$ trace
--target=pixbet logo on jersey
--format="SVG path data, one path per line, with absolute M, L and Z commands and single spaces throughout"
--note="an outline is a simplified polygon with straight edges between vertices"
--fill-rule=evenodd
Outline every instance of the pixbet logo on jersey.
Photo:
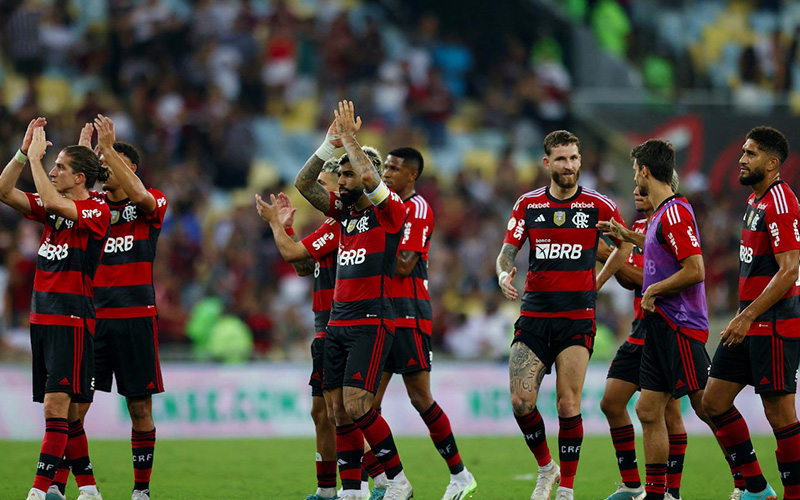
M 571 244 L 565 243 L 561 244 L 557 243 L 536 243 L 535 248 L 535 255 L 537 259 L 563 259 L 576 260 L 580 258 L 583 247 L 579 244 Z

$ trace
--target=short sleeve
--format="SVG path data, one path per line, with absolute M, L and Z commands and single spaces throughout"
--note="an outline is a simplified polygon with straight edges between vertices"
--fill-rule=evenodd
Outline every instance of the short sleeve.
M 399 248 L 401 251 L 406 250 L 420 253 L 424 252 L 433 229 L 433 216 L 429 205 L 423 201 L 416 198 L 411 198 L 405 205 L 408 213 L 404 227 L 404 233 Z
M 387 233 L 396 233 L 400 232 L 406 219 L 406 209 L 404 204 L 400 197 L 395 192 L 390 190 L 390 194 L 385 203 L 381 206 L 375 206 L 375 213 L 379 223 Z
M 74 200 L 78 216 L 77 223 L 77 228 L 87 231 L 91 234 L 94 239 L 102 239 L 106 237 L 109 229 L 111 215 L 107 204 L 103 201 L 94 198 L 90 198 L 85 200 Z
M 343 212 L 344 212 L 344 206 L 338 194 L 330 190 L 330 204 L 329 211 L 325 215 L 328 217 L 338 220 L 340 220 Z
M 48 214 L 44 207 L 40 197 L 38 193 L 30 193 L 26 192 L 25 194 L 27 197 L 30 204 L 31 212 L 30 214 L 25 214 L 24 217 L 44 224 L 47 220 Z
M 522 197 L 516 203 L 507 224 L 507 230 L 504 240 L 504 244 L 506 243 L 511 244 L 518 248 L 522 247 L 528 236 L 528 232 L 526 230 L 525 209 Z
M 675 203 L 667 207 L 661 219 L 662 234 L 667 246 L 678 261 L 680 261 L 693 255 L 701 254 L 702 252 L 695 228 L 694 220 L 688 209 L 681 205 Z
M 782 182 L 770 190 L 771 202 L 765 212 L 765 220 L 771 245 L 774 253 L 780 253 L 791 250 L 800 249 L 800 234 L 798 226 L 800 222 L 800 210 L 796 196 Z
M 145 219 L 152 224 L 153 227 L 160 228 L 164 221 L 168 205 L 167 199 L 163 192 L 152 188 L 147 191 L 155 198 L 156 204 L 156 210 L 151 214 L 146 214 Z
M 320 227 L 305 238 L 301 240 L 301 242 L 315 261 L 319 261 L 326 256 L 333 252 L 337 251 L 339 242 L 339 222 L 329 217 Z

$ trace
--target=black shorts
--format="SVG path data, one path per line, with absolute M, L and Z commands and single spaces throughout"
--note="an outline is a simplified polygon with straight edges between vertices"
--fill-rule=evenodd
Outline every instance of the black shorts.
M 88 327 L 30 324 L 30 331 L 32 354 L 32 363 L 33 401 L 43 403 L 45 394 L 62 392 L 70 394 L 74 402 L 92 402 L 94 390 L 94 336 Z
M 536 356 L 547 368 L 546 373 L 551 373 L 553 364 L 557 356 L 565 349 L 572 346 L 581 346 L 586 348 L 592 356 L 595 331 L 595 322 L 591 319 L 543 318 L 522 317 L 519 318 L 515 324 L 515 337 L 511 343 L 522 342 L 531 349 Z
M 645 317 L 645 326 L 647 330 L 646 339 L 642 355 L 639 386 L 643 389 L 659 392 L 670 393 L 676 399 L 693 392 L 705 388 L 708 377 L 708 370 L 710 362 L 704 343 L 687 337 L 678 330 L 673 329 L 659 314 L 652 314 Z
M 141 318 L 97 319 L 95 346 L 95 373 L 98 391 L 110 392 L 112 385 L 112 375 L 116 380 L 118 394 L 128 397 L 140 397 L 164 392 L 158 353 L 157 317 L 139 317 Z
M 323 364 L 325 340 L 325 337 L 318 337 L 313 340 L 311 345 L 312 371 L 309 381 L 309 385 L 312 389 L 312 397 L 323 397 Z
M 395 337 L 383 371 L 398 374 L 405 374 L 414 373 L 422 371 L 430 371 L 433 355 L 431 345 L 431 339 L 430 335 L 425 334 L 414 328 L 397 327 L 395 331 Z
M 380 382 L 383 369 L 394 339 L 394 335 L 381 325 L 360 325 L 356 326 L 328 326 L 324 350 L 324 389 L 333 389 L 348 386 L 364 389 L 374 394 Z
M 619 348 L 608 370 L 607 378 L 616 379 L 631 383 L 638 387 L 640 383 L 640 372 L 643 346 L 630 343 L 626 341 Z
M 759 394 L 780 391 L 795 394 L 797 385 L 797 372 L 800 361 L 800 340 L 786 340 L 776 336 L 751 335 L 746 337 L 741 344 L 731 347 L 725 347 L 721 342 L 715 352 L 710 371 L 710 377 L 735 383 L 754 386 L 755 392 Z

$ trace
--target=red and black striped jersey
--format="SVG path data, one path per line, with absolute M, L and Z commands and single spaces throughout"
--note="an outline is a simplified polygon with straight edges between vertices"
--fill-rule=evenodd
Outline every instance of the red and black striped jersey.
M 48 213 L 45 209 L 39 195 L 35 193 L 25 193 L 28 198 L 32 212 L 24 217 L 45 224 L 38 253 L 29 321 L 34 324 L 73 326 L 84 326 L 84 321 L 89 319 L 89 327 L 94 330 L 95 309 L 93 299 L 93 281 L 109 230 L 110 212 L 103 198 L 93 197 L 83 200 L 74 200 L 79 219 L 74 221 Z
M 398 195 L 390 189 L 390 195 L 383 207 L 370 206 L 358 213 L 353 207 L 343 208 L 337 193 L 331 193 L 331 212 L 327 215 L 341 221 L 335 290 L 329 326 L 382 325 L 390 331 L 394 331 L 394 312 L 392 302 L 392 279 L 395 272 L 398 250 L 406 215 L 406 208 Z
M 98 319 L 146 317 L 157 315 L 153 282 L 153 264 L 158 240 L 167 209 L 167 199 L 161 191 L 152 188 L 147 191 L 152 194 L 156 201 L 156 210 L 151 214 L 146 214 L 128 199 L 118 202 L 106 200 L 111 212 L 111 229 L 97 273 L 95 281 L 95 303 Z
M 561 317 L 575 319 L 595 319 L 596 289 L 595 263 L 600 232 L 596 226 L 598 222 L 613 219 L 625 224 L 615 204 L 607 197 L 593 190 L 579 187 L 575 195 L 565 200 L 558 200 L 550 194 L 549 187 L 542 187 L 521 196 L 516 203 L 510 217 L 504 242 L 521 248 L 525 240 L 530 240 L 529 266 L 521 308 L 521 315 L 533 317 Z
M 426 334 L 430 335 L 432 331 L 432 311 L 428 289 L 428 253 L 434 225 L 432 209 L 425 199 L 418 194 L 413 194 L 404 204 L 406 208 L 407 216 L 401 241 L 399 247 L 400 251 L 407 250 L 421 254 L 411 273 L 408 277 L 395 276 L 393 282 L 393 304 L 395 312 L 395 327 L 415 328 Z
M 634 288 L 634 318 L 631 328 L 631 333 L 628 338 L 627 342 L 638 345 L 643 345 L 645 337 L 645 330 L 643 322 L 644 316 L 641 306 L 642 294 L 642 288 L 640 284 Z M 632 252 L 628 259 L 628 263 L 637 268 L 642 268 L 644 258 L 642 249 L 634 245 Z M 646 234 L 648 219 L 639 219 L 632 224 L 631 230 L 640 234 Z
M 336 279 L 336 259 L 339 242 L 339 233 L 338 222 L 332 218 L 327 218 L 318 229 L 305 238 L 301 242 L 315 261 L 313 300 L 312 310 L 314 311 L 316 338 L 326 338 L 326 329 L 330 316 Z
M 800 233 L 798 227 L 800 223 L 800 209 L 796 196 L 787 184 L 779 180 L 770 186 L 762 198 L 757 199 L 753 193 L 748 199 L 742 227 L 740 247 L 739 299 L 741 311 L 759 296 L 779 269 L 775 255 L 786 251 L 800 249 Z M 776 335 L 788 338 L 800 338 L 800 279 L 798 279 L 782 298 L 766 311 L 755 319 L 751 325 L 748 335 Z

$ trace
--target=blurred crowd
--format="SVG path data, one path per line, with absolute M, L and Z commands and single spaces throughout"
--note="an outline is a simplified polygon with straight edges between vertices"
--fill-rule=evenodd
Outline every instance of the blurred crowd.
M 276 251 L 270 230 L 255 213 L 253 194 L 287 192 L 299 210 L 295 229 L 304 236 L 321 222 L 292 187 L 293 174 L 314 151 L 330 121 L 334 102 L 343 97 L 352 99 L 365 123 L 362 140 L 386 150 L 408 144 L 422 149 L 430 166 L 417 186 L 436 214 L 430 261 L 430 287 L 434 308 L 434 341 L 439 350 L 463 358 L 501 358 L 506 355 L 519 305 L 505 301 L 497 288 L 494 267 L 512 205 L 521 193 L 549 181 L 539 162 L 542 136 L 555 128 L 572 127 L 583 140 L 583 183 L 617 199 L 628 222 L 634 219 L 626 165 L 612 164 L 603 138 L 583 132 L 570 115 L 571 80 L 559 42 L 547 35 L 531 39 L 509 35 L 488 67 L 477 68 L 473 49 L 460 38 L 458 27 L 446 26 L 435 14 L 422 14 L 408 27 L 390 19 L 378 4 L 358 1 L 86 0 L 69 2 L 16 0 L 0 5 L 2 44 L 0 55 L 0 157 L 12 158 L 29 119 L 42 114 L 48 117 L 47 136 L 54 144 L 44 162 L 50 165 L 58 148 L 77 142 L 80 127 L 100 112 L 114 119 L 118 138 L 137 145 L 144 160 L 139 172 L 145 184 L 164 191 L 170 204 L 154 267 L 161 343 L 166 356 L 206 359 L 301 359 L 307 357 L 312 326 L 310 280 L 297 277 Z M 0 207 L 0 285 L 4 290 L 4 342 L 24 346 L 34 268 L 41 229 L 4 205 Z M 728 313 L 735 303 L 736 243 L 735 210 L 715 204 L 699 211 L 706 257 L 715 259 L 709 287 L 712 313 Z M 624 336 L 632 315 L 629 294 L 613 289 L 602 297 L 597 316 L 613 335 Z M 478 151 L 454 169 L 436 168 L 459 143 L 457 135 L 473 130 L 496 147 L 488 156 Z M 34 190 L 29 171 L 25 172 L 17 187 Z M 527 252 L 520 252 L 518 267 L 525 269 Z

